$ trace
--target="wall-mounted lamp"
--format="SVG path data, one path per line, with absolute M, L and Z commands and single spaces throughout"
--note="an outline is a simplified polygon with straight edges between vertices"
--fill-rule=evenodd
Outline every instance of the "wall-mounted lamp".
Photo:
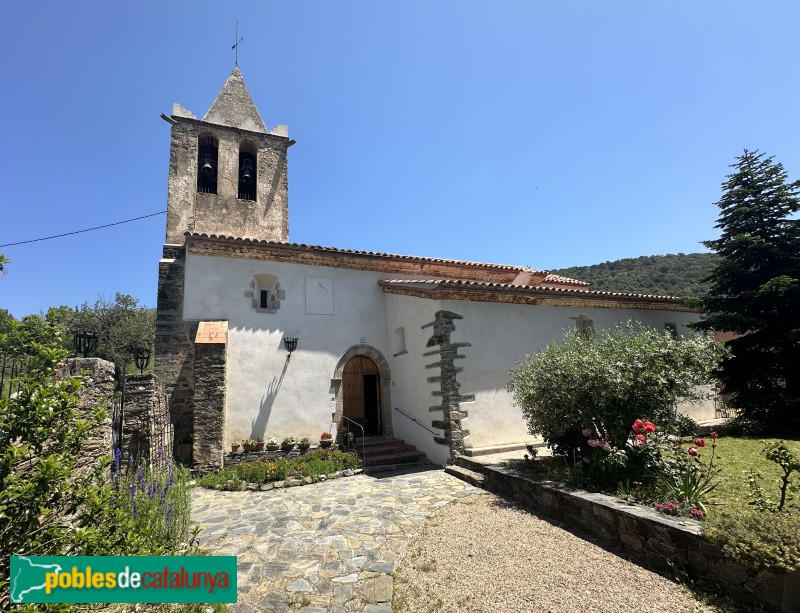
M 82 354 L 85 357 L 96 349 L 97 345 L 97 334 L 93 332 L 87 332 L 75 332 L 74 337 L 74 345 L 77 352 Z
M 283 340 L 285 348 L 288 352 L 287 361 L 290 360 L 292 352 L 297 348 L 298 338 L 296 337 L 284 337 Z
M 149 349 L 138 349 L 133 352 L 133 356 L 135 361 L 136 367 L 140 369 L 140 374 L 143 374 L 144 369 L 148 366 L 150 359 L 151 355 Z

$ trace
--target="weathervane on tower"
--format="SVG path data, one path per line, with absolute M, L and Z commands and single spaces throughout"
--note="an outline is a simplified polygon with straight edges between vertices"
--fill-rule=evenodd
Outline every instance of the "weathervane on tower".
M 239 38 L 238 33 L 238 16 L 237 14 L 236 19 L 235 42 L 231 49 L 235 51 L 235 66 L 239 67 L 238 66 L 238 48 L 239 44 L 243 39 L 244 37 Z

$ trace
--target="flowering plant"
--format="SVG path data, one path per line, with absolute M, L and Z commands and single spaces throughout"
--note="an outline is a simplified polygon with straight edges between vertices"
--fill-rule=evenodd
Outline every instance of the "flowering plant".
M 294 436 L 288 436 L 283 439 L 282 443 L 285 444 L 294 444 L 296 441 Z
M 310 440 L 309 437 L 303 437 L 300 441 L 300 443 L 305 445 L 310 444 Z
M 278 444 L 278 440 L 275 436 L 271 436 L 266 440 L 267 445 L 273 446 Z
M 702 462 L 700 449 L 706 448 L 707 442 L 703 437 L 695 438 L 692 445 L 685 449 L 680 448 L 680 442 L 676 443 L 673 451 L 673 455 L 666 463 L 666 467 L 659 480 L 659 489 L 664 499 L 675 501 L 684 508 L 684 515 L 700 518 L 696 514 L 691 514 L 691 508 L 700 509 L 703 518 L 706 512 L 705 501 L 719 484 L 718 475 L 719 471 L 714 465 L 717 440 L 717 434 L 712 432 L 710 457 L 707 463 Z
M 320 436 L 320 440 L 332 440 L 332 434 L 329 432 L 323 432 Z

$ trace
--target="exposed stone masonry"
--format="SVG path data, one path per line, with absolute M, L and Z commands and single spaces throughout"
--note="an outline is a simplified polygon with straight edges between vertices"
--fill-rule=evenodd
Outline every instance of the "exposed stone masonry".
M 201 472 L 206 472 L 222 468 L 224 460 L 226 413 L 226 371 L 227 321 L 201 322 L 198 328 L 195 345 L 194 371 L 195 375 L 194 406 L 194 422 L 203 426 L 195 429 L 193 440 L 193 467 Z
M 79 471 L 87 470 L 98 465 L 102 458 L 111 455 L 112 433 L 112 404 L 114 392 L 114 364 L 108 361 L 97 358 L 73 358 L 66 361 L 65 365 L 61 368 L 57 376 L 62 379 L 71 378 L 77 378 L 81 380 L 82 385 L 79 391 L 80 404 L 77 410 L 77 414 L 88 414 L 99 406 L 106 408 L 106 416 L 102 423 L 91 432 L 76 462 L 76 466 Z
M 176 460 L 190 463 L 193 443 L 194 348 L 192 341 L 197 323 L 183 321 L 183 308 L 185 261 L 185 251 L 183 245 L 165 245 L 162 259 L 159 264 L 155 354 L 155 373 L 158 383 L 171 400 L 175 428 L 174 449 Z
M 442 420 L 432 420 L 432 426 L 444 431 L 444 437 L 434 436 L 435 442 L 449 446 L 451 459 L 464 452 L 464 438 L 468 435 L 468 431 L 462 428 L 462 420 L 467 417 L 467 412 L 461 408 L 460 403 L 474 401 L 474 395 L 460 395 L 460 384 L 457 380 L 457 374 L 464 369 L 454 365 L 455 359 L 463 359 L 465 356 L 458 353 L 460 348 L 472 346 L 466 342 L 450 342 L 450 335 L 455 329 L 454 320 L 464 318 L 460 315 L 449 311 L 441 310 L 436 312 L 434 322 L 423 325 L 422 329 L 433 327 L 433 334 L 427 343 L 427 347 L 440 346 L 437 350 L 425 352 L 424 356 L 438 356 L 439 360 L 427 365 L 426 369 L 439 369 L 439 375 L 428 377 L 428 383 L 439 383 L 439 389 L 432 392 L 434 396 L 441 397 L 441 405 L 429 407 L 431 412 L 443 411 Z

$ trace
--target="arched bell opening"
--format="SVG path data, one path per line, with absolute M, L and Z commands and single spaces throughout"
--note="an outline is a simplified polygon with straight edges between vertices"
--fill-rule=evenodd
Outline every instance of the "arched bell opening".
M 207 133 L 199 135 L 198 143 L 197 192 L 204 193 L 217 194 L 218 156 L 218 139 L 212 134 Z
M 238 181 L 238 198 L 244 200 L 249 200 L 253 201 L 257 200 L 257 148 L 251 141 L 243 141 L 240 143 L 239 158 Z

